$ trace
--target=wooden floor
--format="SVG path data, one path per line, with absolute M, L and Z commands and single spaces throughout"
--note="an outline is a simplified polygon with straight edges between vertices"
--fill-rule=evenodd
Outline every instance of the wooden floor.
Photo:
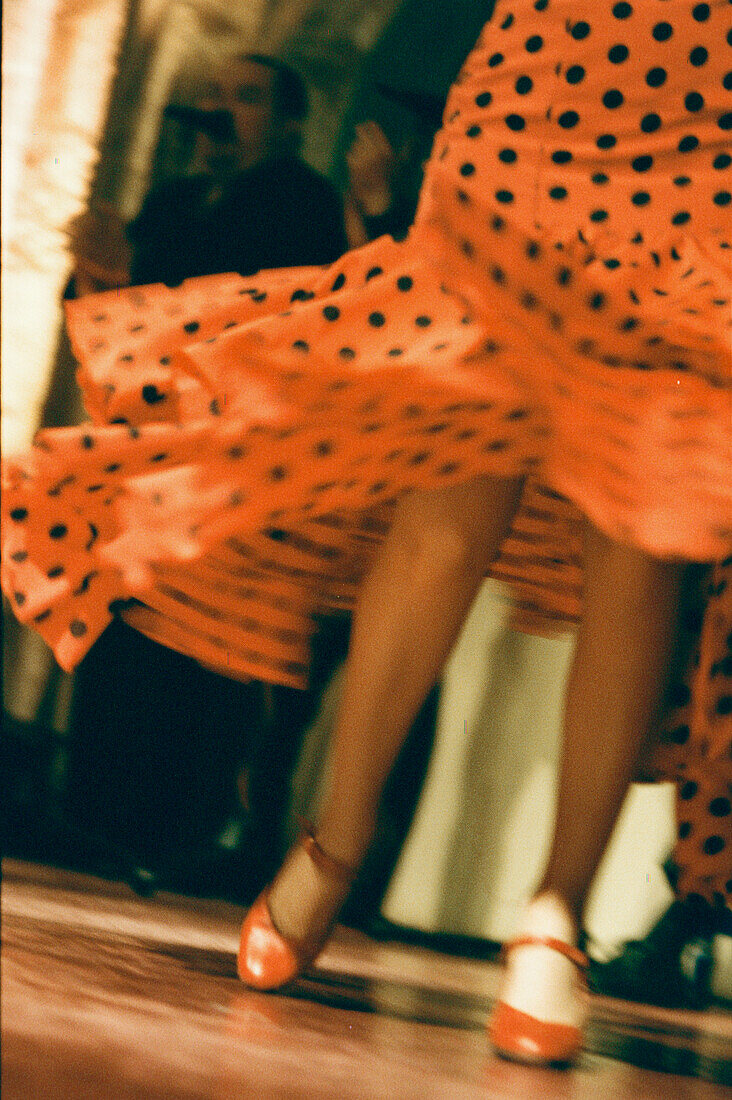
M 162 895 L 143 901 L 122 885 L 35 865 L 5 862 L 2 893 L 2 1095 L 5 1100 L 239 1100 L 320 1100 L 500 1100 L 519 1097 L 570 1100 L 658 1097 L 667 1100 L 704 1100 L 731 1095 L 732 1020 L 726 1012 L 682 1013 L 593 998 L 586 1053 L 574 1072 L 526 1069 L 494 1057 L 484 1037 L 484 1023 L 496 991 L 497 971 L 495 965 L 450 957 L 408 946 L 377 943 L 349 930 L 339 931 L 312 974 L 285 995 L 249 993 L 236 978 L 234 961 L 241 911 L 227 904 Z

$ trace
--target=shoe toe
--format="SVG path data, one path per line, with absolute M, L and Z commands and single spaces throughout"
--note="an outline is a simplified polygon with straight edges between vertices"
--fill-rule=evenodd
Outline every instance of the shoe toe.
M 573 1026 L 543 1021 L 512 1007 L 504 1002 L 499 1002 L 495 1009 L 489 1025 L 489 1037 L 496 1052 L 506 1058 L 535 1065 L 566 1065 L 575 1059 L 582 1046 L 582 1034 L 579 1028 Z
M 251 908 L 242 926 L 237 968 L 239 976 L 246 985 L 259 990 L 269 990 L 279 988 L 295 978 L 301 969 L 301 963 L 292 946 L 279 934 L 272 921 L 265 896 L 261 895 Z

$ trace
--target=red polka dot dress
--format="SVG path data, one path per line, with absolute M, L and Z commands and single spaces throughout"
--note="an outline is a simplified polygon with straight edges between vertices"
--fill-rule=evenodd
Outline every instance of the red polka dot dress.
M 235 275 L 190 280 L 174 290 L 161 286 L 119 290 L 70 304 L 68 323 L 92 424 L 39 434 L 31 454 L 5 462 L 2 585 L 19 617 L 37 627 L 66 668 L 76 664 L 118 608 L 142 632 L 231 676 L 304 683 L 313 611 L 348 605 L 387 526 L 395 498 L 409 489 L 448 486 L 480 474 L 528 477 L 523 505 L 493 573 L 514 585 L 518 620 L 528 628 L 562 629 L 581 613 L 581 513 L 614 538 L 661 556 L 721 562 L 732 546 L 730 280 L 732 229 L 732 8 L 727 0 L 498 0 L 494 14 L 451 92 L 430 162 L 414 227 L 404 243 L 382 238 L 325 269 L 266 272 L 247 280 Z

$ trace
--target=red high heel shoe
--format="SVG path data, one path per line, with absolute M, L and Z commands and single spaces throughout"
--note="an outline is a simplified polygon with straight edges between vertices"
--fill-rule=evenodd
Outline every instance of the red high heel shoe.
M 313 962 L 324 946 L 336 922 L 337 914 L 323 932 L 316 936 L 307 936 L 298 940 L 282 935 L 275 926 L 269 909 L 268 898 L 271 887 L 269 885 L 253 904 L 242 925 L 237 965 L 238 974 L 242 981 L 250 987 L 261 990 L 275 990 L 294 980 Z M 357 869 L 333 857 L 320 846 L 310 825 L 303 822 L 303 836 L 299 842 L 317 867 L 327 875 L 348 883 L 353 882 Z
M 494 1010 L 488 1028 L 490 1041 L 498 1054 L 511 1060 L 536 1066 L 565 1065 L 571 1063 L 580 1052 L 583 1040 L 581 1028 L 573 1026 L 540 1020 L 499 1000 Z M 528 945 L 541 945 L 552 949 L 567 957 L 584 975 L 589 965 L 588 957 L 577 948 L 552 937 L 526 935 L 518 938 L 505 946 L 506 953 L 516 947 Z

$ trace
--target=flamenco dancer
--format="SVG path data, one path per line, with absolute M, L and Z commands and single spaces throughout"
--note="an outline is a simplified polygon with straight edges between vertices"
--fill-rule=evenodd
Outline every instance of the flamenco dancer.
M 369 842 L 379 793 L 410 722 L 439 672 L 485 573 L 511 578 L 524 614 L 560 625 L 579 617 L 578 644 L 566 694 L 563 753 L 554 839 L 545 873 L 508 949 L 502 994 L 488 1029 L 495 1048 L 509 1057 L 543 1063 L 570 1061 L 581 1047 L 582 1003 L 577 932 L 587 891 L 667 687 L 685 562 L 723 562 L 731 547 L 730 420 L 730 5 L 724 0 L 502 0 L 450 93 L 412 232 L 401 245 L 384 237 L 324 269 L 269 272 L 251 279 L 223 276 L 107 294 L 72 304 L 68 319 L 93 426 L 42 433 L 31 454 L 6 463 L 4 586 L 22 619 L 35 623 L 66 668 L 77 662 L 117 609 L 142 632 L 229 674 L 301 683 L 312 610 L 356 599 L 352 644 L 336 734 L 333 784 L 314 835 L 304 835 L 244 922 L 238 963 L 241 978 L 255 988 L 277 988 L 294 978 L 322 948 Z

